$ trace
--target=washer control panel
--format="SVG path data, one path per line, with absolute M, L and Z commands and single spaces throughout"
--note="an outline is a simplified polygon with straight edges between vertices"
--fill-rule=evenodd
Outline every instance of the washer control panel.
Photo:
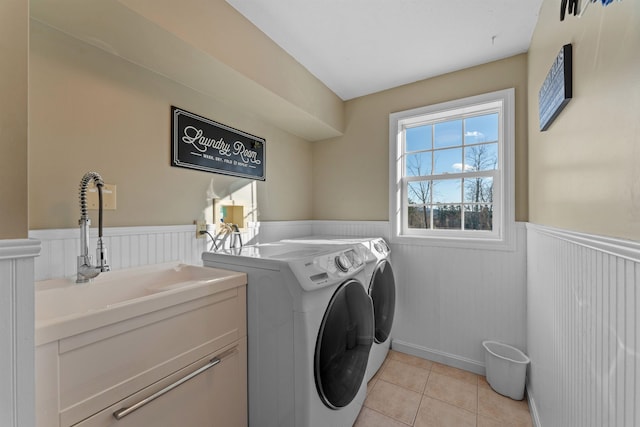
M 377 252 L 378 256 L 386 257 L 390 252 L 390 248 L 384 239 L 380 238 L 376 238 L 378 239 L 373 240 L 372 244 L 373 248 L 374 251 Z
M 365 255 L 360 246 L 353 246 L 348 248 L 319 255 L 314 258 L 303 263 L 296 263 L 291 265 L 291 269 L 298 279 L 302 287 L 306 290 L 312 290 L 336 284 L 352 277 L 363 269 L 365 265 Z
M 343 272 L 348 272 L 348 271 L 351 266 L 351 264 L 346 254 L 343 253 L 338 255 L 334 257 L 335 264 L 338 269 L 339 270 Z

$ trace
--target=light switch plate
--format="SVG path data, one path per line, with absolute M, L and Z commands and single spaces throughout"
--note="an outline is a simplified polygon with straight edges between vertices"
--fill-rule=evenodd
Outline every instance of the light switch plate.
M 116 185 L 112 184 L 104 184 L 102 191 L 103 201 L 103 210 L 116 210 Z M 87 208 L 95 210 L 99 209 L 99 203 L 98 190 L 92 182 L 87 188 Z

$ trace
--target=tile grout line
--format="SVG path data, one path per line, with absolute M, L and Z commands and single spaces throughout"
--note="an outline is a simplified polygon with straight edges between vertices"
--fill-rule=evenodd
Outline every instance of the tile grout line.
M 464 407 L 459 406 L 451 402 L 427 395 L 427 389 L 429 382 L 432 378 L 434 364 L 431 364 L 428 369 L 411 363 L 407 363 L 403 360 L 391 356 L 388 360 L 392 360 L 399 363 L 401 367 L 406 367 L 412 369 L 419 369 L 427 372 L 427 377 L 425 383 L 421 388 L 422 392 L 418 392 L 401 384 L 396 384 L 395 382 L 382 379 L 381 375 L 389 366 L 386 361 L 378 372 L 374 375 L 375 381 L 370 390 L 377 388 L 378 382 L 383 381 L 387 383 L 411 392 L 419 393 L 420 395 L 420 400 L 411 424 L 407 424 L 406 422 L 387 415 L 373 408 L 367 407 L 367 409 L 387 418 L 397 423 L 414 427 L 418 419 L 420 409 L 426 398 L 433 399 L 437 401 L 464 411 L 475 416 L 475 423 L 476 427 L 479 425 L 480 409 L 480 389 L 485 387 L 482 383 L 482 376 L 476 374 L 474 378 L 476 397 L 476 407 L 474 412 Z M 454 375 L 448 375 L 448 373 L 442 372 L 438 374 L 444 376 L 449 379 L 469 383 L 469 381 Z M 488 419 L 500 422 L 498 418 L 484 416 Z M 527 406 L 527 411 L 530 416 L 530 412 Z
M 476 390 L 476 427 L 478 427 L 479 423 L 479 419 L 480 399 L 480 378 L 478 375 L 477 379 Z
M 414 416 L 413 419 L 411 426 L 415 426 L 416 421 L 424 400 L 426 395 L 425 396 L 426 389 L 429 379 L 431 375 L 431 368 L 429 368 L 427 376 L 427 378 L 422 389 L 420 403 L 419 401 L 418 407 Z M 424 368 L 420 368 L 418 369 L 422 369 Z

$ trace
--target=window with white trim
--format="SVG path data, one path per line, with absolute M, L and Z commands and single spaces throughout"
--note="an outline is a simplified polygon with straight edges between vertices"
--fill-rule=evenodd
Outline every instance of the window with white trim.
M 487 94 L 391 114 L 390 119 L 390 218 L 393 225 L 392 239 L 416 241 L 420 238 L 460 243 L 505 244 L 509 238 L 514 220 L 513 172 L 514 152 L 514 90 L 508 89 Z

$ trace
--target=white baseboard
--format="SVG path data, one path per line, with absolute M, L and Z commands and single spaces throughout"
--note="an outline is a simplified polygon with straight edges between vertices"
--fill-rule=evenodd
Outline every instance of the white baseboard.
M 533 427 L 542 427 L 537 407 L 536 402 L 533 395 L 527 392 L 526 394 L 532 421 Z M 525 386 L 528 392 L 529 387 L 528 380 Z
M 397 340 L 392 340 L 391 348 L 395 350 L 435 362 L 461 369 L 481 375 L 485 376 L 485 368 L 484 363 L 444 352 L 438 350 L 430 349 L 413 344 Z

